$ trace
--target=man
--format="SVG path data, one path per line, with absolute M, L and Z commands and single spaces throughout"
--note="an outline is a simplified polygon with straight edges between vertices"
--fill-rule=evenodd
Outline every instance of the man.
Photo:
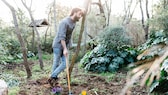
M 53 86 L 54 86 L 52 82 L 54 81 L 58 81 L 58 76 L 66 67 L 66 58 L 68 55 L 68 48 L 70 47 L 71 41 L 70 43 L 72 33 L 74 28 L 75 28 L 75 25 L 77 21 L 79 21 L 80 18 L 84 15 L 84 11 L 82 9 L 78 8 L 73 8 L 71 11 L 70 15 L 62 20 L 60 23 L 57 33 L 56 37 L 54 38 L 52 48 L 53 46 L 53 54 L 54 54 L 52 70 L 51 75 L 48 81 L 52 87 Z

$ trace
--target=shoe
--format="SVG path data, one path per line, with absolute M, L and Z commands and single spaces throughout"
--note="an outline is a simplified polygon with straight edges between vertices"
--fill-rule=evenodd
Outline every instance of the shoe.
M 48 79 L 48 83 L 51 84 L 49 85 L 53 87 L 53 82 L 55 79 L 51 77 Z
M 59 82 L 59 78 L 58 77 L 54 77 L 53 86 L 55 87 L 59 87 L 60 86 L 58 80 Z
M 48 83 L 53 87 L 57 85 L 58 84 L 60 84 L 58 82 L 59 78 L 57 77 L 51 77 L 48 79 Z
M 60 79 L 57 77 L 53 77 L 54 80 L 57 81 Z

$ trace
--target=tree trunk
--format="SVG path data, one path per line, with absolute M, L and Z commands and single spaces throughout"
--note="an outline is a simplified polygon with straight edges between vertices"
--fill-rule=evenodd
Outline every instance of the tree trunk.
M 15 10 L 9 3 L 4 0 L 2 0 L 10 9 L 11 10 L 14 22 L 16 33 L 21 46 L 22 51 L 23 55 L 24 65 L 26 69 L 27 74 L 27 78 L 30 78 L 32 76 L 31 71 L 29 67 L 29 64 L 27 60 L 27 50 L 25 46 L 23 38 L 22 38 L 20 30 L 18 26 L 18 23 Z
M 54 9 L 54 26 L 55 34 L 57 30 L 56 21 L 56 0 L 54 0 L 54 7 L 53 5 Z
M 164 0 L 163 3 L 163 7 L 165 10 L 168 4 L 168 0 Z
M 90 4 L 94 4 L 98 5 L 100 12 L 100 14 L 96 14 L 102 16 L 105 20 L 106 21 L 106 17 L 105 14 L 102 3 L 101 4 L 101 0 L 97 1 L 99 2 L 93 2 Z M 103 24 L 103 28 L 107 27 L 106 26 L 106 24 L 107 23 Z
M 49 26 L 48 26 L 45 33 L 44 43 L 44 47 L 45 45 L 46 47 L 47 37 Z
M 44 45 L 46 46 L 47 38 L 48 31 L 50 27 L 51 26 L 48 26 L 45 33 Z M 50 20 L 51 8 L 50 9 L 50 10 L 48 14 L 48 22 L 50 22 Z
M 27 10 L 28 11 L 31 18 L 31 20 L 33 24 L 33 28 L 37 35 L 37 44 L 38 54 L 40 66 L 41 69 L 43 69 L 43 65 L 42 56 L 41 44 L 40 40 L 40 36 L 38 30 L 37 30 L 35 21 L 31 12 L 31 9 L 29 8 L 28 7 L 24 1 L 22 0 L 21 0 L 23 5 L 24 5 Z
M 142 0 L 139 0 L 140 4 L 140 8 L 142 17 L 142 21 L 141 19 L 142 26 L 145 32 L 145 38 L 147 41 L 148 38 L 148 36 L 149 32 L 148 34 L 149 29 L 149 25 L 148 21 L 146 25 L 145 26 L 144 15 L 142 5 Z M 146 0 L 146 14 L 148 20 L 149 18 L 148 5 L 148 0 Z
M 34 50 L 35 46 L 35 33 L 33 28 L 32 30 L 32 47 L 31 47 L 33 52 L 35 52 L 35 48 Z
M 71 76 L 72 71 L 77 57 L 79 53 L 81 41 L 82 40 L 82 36 L 84 29 L 85 21 L 86 15 L 90 1 L 91 0 L 85 0 L 84 7 L 86 10 L 86 12 L 82 19 L 82 22 L 79 36 L 78 41 L 78 42 L 75 53 L 72 57 L 72 59 L 69 69 L 69 75 Z
M 111 11 L 112 0 L 106 0 L 105 2 L 107 10 L 107 22 L 106 26 L 109 26 L 110 19 Z M 110 2 L 107 2 L 108 1 Z M 109 4 L 109 5 L 108 6 L 108 4 Z
M 124 1 L 124 7 L 125 15 L 123 20 L 122 25 L 125 26 L 130 23 L 130 22 L 132 18 L 136 8 L 139 2 L 137 0 L 135 5 L 136 6 L 134 6 L 132 11 L 131 12 L 131 7 L 133 3 L 133 0 L 130 1 L 127 7 L 126 2 L 125 0 Z

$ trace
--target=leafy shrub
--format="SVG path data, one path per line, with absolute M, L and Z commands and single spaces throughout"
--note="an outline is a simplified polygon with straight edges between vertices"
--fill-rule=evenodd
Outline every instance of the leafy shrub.
M 52 45 L 53 37 L 49 37 L 51 38 L 47 38 L 45 42 L 44 40 L 42 44 L 42 50 L 45 52 L 50 53 L 54 52 L 52 50 Z M 45 38 L 44 37 L 44 39 L 45 39 Z M 42 38 L 42 40 L 43 40 L 43 39 Z
M 126 89 L 130 89 L 130 85 L 131 87 L 135 81 L 136 83 L 137 78 L 140 82 L 141 87 L 142 86 L 146 86 L 145 85 L 150 87 L 150 92 L 156 93 L 159 95 L 159 94 L 164 95 L 168 90 L 167 83 L 168 85 L 168 39 L 164 32 L 162 30 L 151 34 L 150 39 L 148 39 L 148 41 L 138 48 L 141 50 L 141 54 L 137 56 L 138 61 L 134 64 L 137 65 L 136 68 L 135 68 L 130 72 L 129 77 L 130 78 L 125 87 L 123 90 L 124 94 L 126 91 Z M 141 80 L 140 78 L 141 76 Z
M 9 54 L 13 57 L 14 61 L 16 59 L 22 59 L 23 57 L 23 56 L 20 44 L 18 40 L 16 39 L 7 39 L 6 42 L 5 46 L 8 50 L 8 54 Z M 30 51 L 29 51 L 27 53 L 27 57 L 32 57 L 36 55 L 32 52 Z
M 138 50 L 141 51 L 146 50 L 146 49 L 158 44 L 162 43 L 167 44 L 168 44 L 167 36 L 163 30 L 158 31 L 156 33 L 156 31 L 151 33 L 150 35 L 150 39 L 148 39 L 145 43 L 138 47 Z
M 10 54 L 8 48 L 7 49 L 7 44 L 8 42 L 6 40 L 7 37 L 1 36 L 0 39 L 0 63 L 5 64 L 8 62 L 9 62 L 14 59 L 12 55 Z M 2 32 L 0 32 L 0 35 L 4 35 L 4 33 Z
M 13 57 L 11 55 L 7 54 L 7 50 L 0 44 L 0 63 L 5 64 L 11 60 L 13 60 Z
M 1 79 L 5 80 L 7 83 L 8 87 L 19 86 L 20 82 L 19 82 L 18 78 L 17 78 L 11 74 L 0 74 Z
M 112 72 L 117 71 L 118 69 L 128 64 L 136 61 L 136 56 L 138 55 L 136 49 L 132 48 L 129 46 L 125 46 L 118 48 L 116 49 L 118 50 L 113 50 L 111 49 L 109 50 L 100 45 L 97 46 L 97 47 L 90 52 L 86 53 L 84 57 L 83 57 L 81 61 L 82 65 L 86 70 L 100 73 L 103 72 L 107 72 L 105 71 Z
M 161 75 L 161 76 L 159 80 L 158 81 L 154 81 L 150 88 L 150 92 L 153 92 L 162 93 L 162 94 L 168 91 L 168 86 L 167 88 L 168 80 L 168 59 L 164 60 L 164 61 L 161 67 L 161 73 L 160 71 Z
M 20 44 L 18 40 L 14 39 L 7 39 L 6 42 L 7 40 L 6 46 L 8 50 L 8 51 L 12 56 L 16 56 L 17 53 L 18 55 L 21 51 Z
M 1 42 L 0 47 L 0 63 L 4 64 L 14 62 L 14 60 L 18 59 L 22 59 L 23 57 L 23 55 L 21 49 L 20 42 L 19 44 L 18 40 L 9 38 L 4 39 L 6 38 L 1 38 L 0 41 Z M 35 56 L 34 53 L 33 53 L 30 51 L 27 52 L 27 57 L 31 57 Z
M 119 47 L 123 45 L 130 45 L 130 43 L 131 45 L 130 40 L 127 34 L 126 35 L 126 30 L 125 32 L 124 28 L 120 27 L 112 28 L 113 27 L 108 27 L 106 28 L 105 28 L 104 32 L 101 34 L 100 35 L 98 38 L 98 43 L 102 45 L 104 45 L 105 48 L 109 49 L 113 49 L 117 47 Z
M 82 65 L 86 70 L 100 73 L 103 72 L 107 72 L 105 71 L 112 72 L 116 71 L 120 68 L 130 63 L 134 62 L 137 55 L 138 55 L 136 49 L 135 49 L 128 45 L 129 42 L 127 37 L 124 36 L 124 29 L 122 28 L 109 28 L 105 29 L 104 33 L 100 36 L 98 41 L 99 43 L 93 50 L 85 54 L 81 61 Z

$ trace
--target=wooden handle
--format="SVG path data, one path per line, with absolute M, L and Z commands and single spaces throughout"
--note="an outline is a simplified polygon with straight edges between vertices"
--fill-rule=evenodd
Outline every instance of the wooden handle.
M 67 56 L 66 59 L 66 68 L 68 81 L 68 85 L 69 93 L 71 91 L 70 82 L 69 69 L 69 56 Z

